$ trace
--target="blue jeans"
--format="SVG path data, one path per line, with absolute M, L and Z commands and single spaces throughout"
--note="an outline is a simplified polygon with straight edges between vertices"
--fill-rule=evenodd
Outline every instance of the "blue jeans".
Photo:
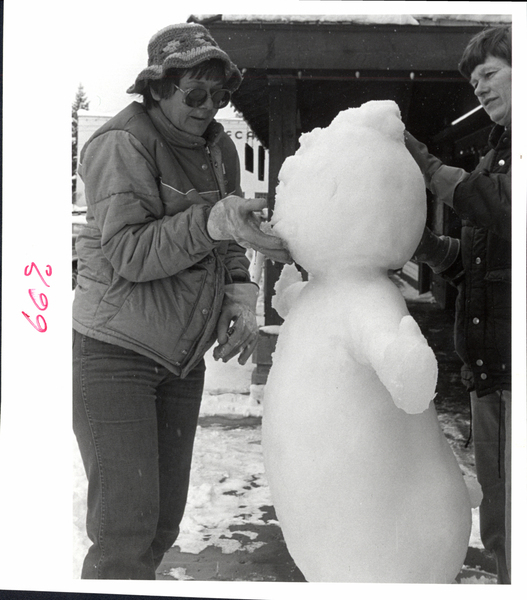
M 511 528 L 510 512 L 511 504 L 511 393 L 507 391 L 499 391 L 478 398 L 475 392 L 471 392 L 472 425 L 477 478 L 482 488 L 483 498 L 479 509 L 481 538 L 485 548 L 494 553 L 496 560 L 498 584 L 510 584 L 510 562 Z
M 82 579 L 155 579 L 155 572 L 165 553 L 175 542 L 187 499 L 192 453 L 204 382 L 205 365 L 203 360 L 186 378 L 181 379 L 151 359 L 129 350 L 99 341 L 74 331 L 73 344 L 73 426 L 88 479 L 87 516 L 87 534 L 92 543 L 85 558 L 82 571 Z

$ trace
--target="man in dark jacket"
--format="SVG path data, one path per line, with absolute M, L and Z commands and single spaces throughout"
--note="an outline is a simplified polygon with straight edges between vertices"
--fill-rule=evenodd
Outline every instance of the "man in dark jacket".
M 444 165 L 410 134 L 406 133 L 406 144 L 424 175 L 427 187 L 437 199 L 449 205 L 462 220 L 461 240 L 435 235 L 427 229 L 416 252 L 416 259 L 425 262 L 458 288 L 455 331 L 456 350 L 463 361 L 462 378 L 470 392 L 477 477 L 484 493 L 480 513 L 481 538 L 486 549 L 493 552 L 496 558 L 499 583 L 510 583 L 510 554 L 511 340 L 511 35 L 510 27 L 495 27 L 481 32 L 468 43 L 458 69 L 470 82 L 480 103 L 495 124 L 489 139 L 490 150 L 472 173 Z

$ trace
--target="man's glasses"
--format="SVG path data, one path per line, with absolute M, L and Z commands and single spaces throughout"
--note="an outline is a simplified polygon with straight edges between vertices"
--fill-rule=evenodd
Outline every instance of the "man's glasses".
M 208 91 L 202 88 L 192 88 L 187 90 L 183 90 L 174 84 L 174 87 L 181 91 L 185 95 L 183 99 L 186 105 L 195 108 L 203 105 L 206 101 L 209 95 Z M 214 108 L 219 109 L 227 106 L 231 98 L 231 92 L 226 89 L 220 89 L 210 93 Z

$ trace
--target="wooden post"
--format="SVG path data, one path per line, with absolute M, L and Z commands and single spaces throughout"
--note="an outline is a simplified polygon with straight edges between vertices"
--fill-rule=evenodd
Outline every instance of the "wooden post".
M 298 144 L 297 123 L 297 98 L 296 81 L 295 77 L 268 76 L 268 82 L 270 87 L 269 102 L 269 177 L 268 200 L 269 212 L 271 216 L 273 211 L 279 172 L 284 160 L 289 156 L 295 153 Z M 275 284 L 279 277 L 282 265 L 266 260 L 265 271 L 265 297 L 264 301 L 265 317 L 265 325 L 274 325 L 281 324 L 282 320 L 270 304 Z
M 270 87 L 269 100 L 269 180 L 268 197 L 269 217 L 273 211 L 279 172 L 284 160 L 296 151 L 298 142 L 297 123 L 297 98 L 296 81 L 294 77 L 268 76 L 268 83 Z M 272 355 L 274 351 L 278 334 L 267 331 L 260 331 L 257 347 L 253 355 L 253 362 L 257 364 L 252 374 L 252 383 L 258 385 L 265 384 L 272 362 Z M 265 326 L 274 325 L 280 325 L 283 321 L 271 304 L 275 284 L 279 277 L 282 265 L 266 259 L 264 269 L 264 320 Z

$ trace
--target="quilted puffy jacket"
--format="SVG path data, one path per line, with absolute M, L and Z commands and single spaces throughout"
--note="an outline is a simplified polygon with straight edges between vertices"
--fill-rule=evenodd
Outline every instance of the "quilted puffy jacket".
M 214 342 L 216 326 L 222 303 L 225 283 L 250 281 L 245 249 L 234 243 L 214 241 L 207 232 L 207 219 L 213 204 L 230 193 L 241 195 L 239 161 L 234 144 L 218 122 L 213 122 L 203 138 L 176 130 L 157 107 L 147 110 L 141 103 L 133 102 L 94 133 L 81 152 L 79 174 L 84 181 L 87 204 L 87 225 L 77 238 L 78 279 L 73 306 L 73 329 L 104 342 L 122 346 L 152 358 L 183 378 L 192 369 Z
M 456 186 L 453 199 L 453 208 L 462 219 L 461 250 L 463 271 L 458 277 L 458 292 L 456 310 L 455 339 L 456 350 L 463 361 L 462 375 L 464 382 L 470 390 L 476 390 L 479 397 L 500 389 L 511 389 L 511 131 L 495 125 L 490 135 L 489 141 L 491 149 L 483 158 L 475 170 Z

